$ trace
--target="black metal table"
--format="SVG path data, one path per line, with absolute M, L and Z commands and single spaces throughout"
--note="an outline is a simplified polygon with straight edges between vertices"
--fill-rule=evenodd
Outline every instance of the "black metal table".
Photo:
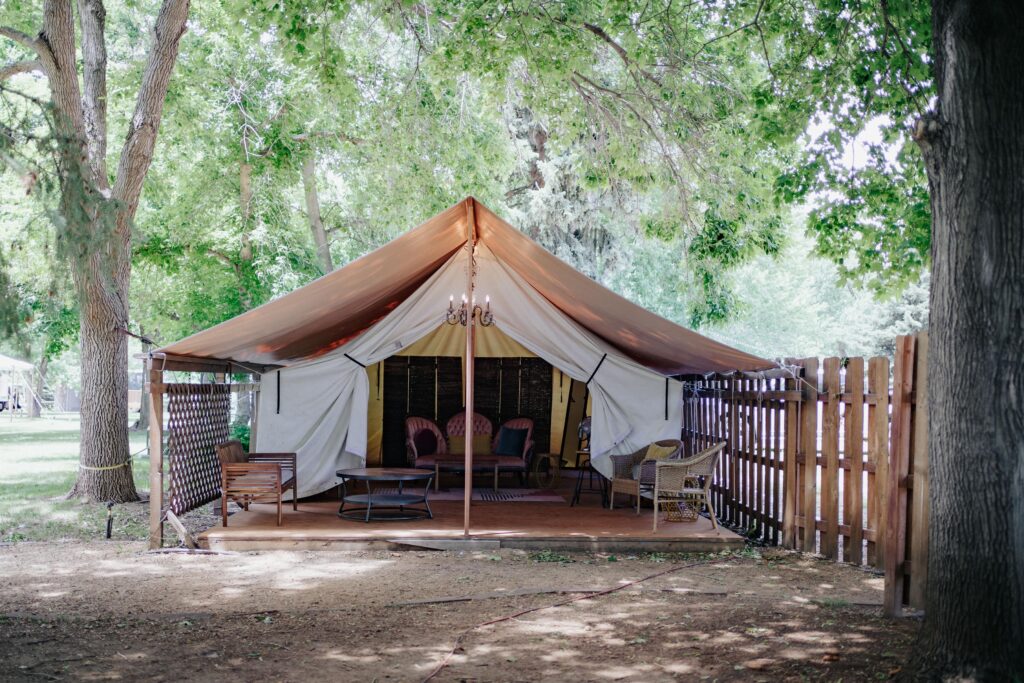
M 360 521 L 408 520 L 426 518 L 433 519 L 427 498 L 434 472 L 430 470 L 407 468 L 356 468 L 337 470 L 336 474 L 340 479 L 342 499 L 338 514 L 342 518 Z M 386 492 L 374 492 L 372 486 L 374 484 L 397 484 L 398 493 Z M 347 483 L 362 481 L 367 489 L 365 493 L 349 493 Z M 422 482 L 423 488 L 422 493 L 404 491 L 405 482 Z M 346 504 L 359 506 L 346 509 Z

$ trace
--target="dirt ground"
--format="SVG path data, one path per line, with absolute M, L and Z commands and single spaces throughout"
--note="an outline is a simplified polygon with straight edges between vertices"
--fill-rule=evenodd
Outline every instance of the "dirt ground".
M 882 578 L 864 571 L 778 551 L 712 556 L 608 556 L 518 552 L 276 552 L 209 555 L 149 554 L 141 543 L 23 543 L 0 546 L 0 679 L 14 681 L 65 680 L 422 681 L 455 650 L 433 681 L 885 680 L 898 671 L 911 644 L 916 623 L 886 620 L 880 613 Z M 537 611 L 469 631 L 474 625 L 540 607 Z M 617 592 L 590 596 L 585 592 L 622 587 Z

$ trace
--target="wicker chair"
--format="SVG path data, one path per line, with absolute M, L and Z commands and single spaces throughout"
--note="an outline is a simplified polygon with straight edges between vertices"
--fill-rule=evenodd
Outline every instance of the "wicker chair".
M 715 471 L 720 455 L 727 443 L 723 441 L 689 458 L 669 461 L 656 461 L 655 467 L 654 502 L 655 509 L 653 529 L 656 533 L 661 504 L 678 506 L 682 504 L 694 506 L 693 514 L 699 513 L 699 504 L 704 503 L 707 507 L 713 527 L 717 531 L 717 521 L 709 493 Z M 699 478 L 703 478 L 703 485 L 699 483 Z
M 293 511 L 297 509 L 296 453 L 246 453 L 239 441 L 233 440 L 217 445 L 216 450 L 221 466 L 221 506 L 223 527 L 227 526 L 227 504 L 229 499 L 236 501 L 247 511 L 250 503 L 269 499 L 277 502 L 277 525 L 282 526 L 282 493 L 292 490 Z
M 407 458 L 409 467 L 434 469 L 436 456 L 448 455 L 447 441 L 440 429 L 434 421 L 424 417 L 412 416 L 405 420 Z M 434 453 L 419 453 L 415 441 L 416 435 L 423 430 L 427 430 L 433 433 L 437 444 Z
M 499 472 L 506 471 L 518 473 L 522 484 L 525 480 L 525 475 L 530 463 L 530 457 L 534 447 L 533 435 L 534 423 L 532 419 L 525 417 L 519 417 L 505 421 L 494 436 L 492 443 L 491 452 L 497 456 Z M 496 454 L 498 446 L 501 428 L 518 429 L 526 429 L 527 433 L 521 455 Z
M 615 493 L 623 493 L 633 496 L 636 501 L 636 513 L 640 514 L 640 494 L 642 490 L 650 490 L 654 488 L 656 471 L 654 466 L 661 460 L 645 460 L 649 445 L 629 454 L 610 456 L 613 464 L 613 473 L 609 501 L 609 509 L 614 509 Z M 683 443 L 679 440 L 670 439 L 654 442 L 657 446 L 666 447 L 673 447 L 674 451 L 664 459 L 677 459 L 681 457 Z M 634 469 L 639 465 L 638 476 L 634 476 Z

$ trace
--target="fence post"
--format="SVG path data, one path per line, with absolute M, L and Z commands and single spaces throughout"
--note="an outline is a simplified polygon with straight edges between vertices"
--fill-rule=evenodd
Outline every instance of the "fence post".
M 843 559 L 856 565 L 863 564 L 863 448 L 864 438 L 863 423 L 864 401 L 864 358 L 849 358 L 846 375 L 845 392 L 849 397 L 844 420 L 845 434 L 844 459 L 849 468 L 844 468 L 843 484 L 844 496 L 844 521 L 849 527 L 849 534 L 845 537 Z
M 805 552 L 813 553 L 817 551 L 816 535 L 817 509 L 817 442 L 818 364 L 818 358 L 803 359 L 804 373 L 802 387 L 800 441 L 798 457 L 802 457 L 802 510 L 804 519 L 801 549 Z
M 929 504 L 928 419 L 928 396 L 927 365 L 928 333 L 917 334 L 914 385 L 914 403 L 912 413 L 912 483 L 910 517 L 908 524 L 910 528 L 910 569 L 908 602 L 912 608 L 924 609 L 927 580 Z
M 738 392 L 738 380 L 728 379 L 729 389 L 729 397 L 726 402 L 729 407 L 728 439 L 731 457 L 729 461 L 730 472 L 729 477 L 729 523 L 734 526 L 739 525 L 739 504 L 738 497 L 739 447 L 738 430 L 739 426 L 738 403 L 736 396 Z
M 884 357 L 870 358 L 868 365 L 868 391 L 874 397 L 868 407 L 868 460 L 872 465 L 875 472 L 869 474 L 868 525 L 873 531 L 873 539 L 868 542 L 868 564 L 877 568 L 885 568 L 885 538 L 887 525 L 889 411 L 889 359 Z
M 785 548 L 793 549 L 797 547 L 796 521 L 798 496 L 797 457 L 799 442 L 799 402 L 786 399 L 784 403 L 784 420 L 783 493 L 782 543 Z M 783 383 L 783 389 L 787 391 L 796 391 L 798 387 L 798 379 L 786 379 Z M 786 359 L 786 365 L 796 365 L 797 361 L 793 359 Z
M 840 384 L 840 358 L 831 357 L 824 360 L 824 379 L 825 403 L 823 407 L 821 445 L 823 465 L 821 479 L 821 516 L 825 527 L 821 543 L 821 553 L 827 558 L 836 560 L 838 551 L 839 521 L 838 489 L 839 479 L 839 407 L 842 398 Z
M 903 611 L 903 604 L 906 550 L 907 514 L 907 490 L 909 470 L 911 423 L 911 391 L 913 383 L 915 340 L 912 336 L 897 336 L 893 379 L 892 420 L 890 443 L 890 464 L 888 481 L 887 522 L 885 538 L 885 575 L 884 610 L 889 616 L 900 616 Z

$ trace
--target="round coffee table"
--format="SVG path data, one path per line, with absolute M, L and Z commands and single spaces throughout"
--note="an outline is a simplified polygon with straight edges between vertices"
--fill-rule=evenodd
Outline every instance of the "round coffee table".
M 342 501 L 338 514 L 342 518 L 366 522 L 392 520 L 433 519 L 427 497 L 434 471 L 409 468 L 356 468 L 337 470 L 336 474 L 341 481 Z M 397 484 L 398 492 L 374 492 L 372 484 Z M 365 493 L 349 493 L 347 483 L 363 481 L 366 489 Z M 405 492 L 404 487 L 406 482 L 422 482 L 423 492 Z M 346 504 L 358 506 L 346 509 Z

